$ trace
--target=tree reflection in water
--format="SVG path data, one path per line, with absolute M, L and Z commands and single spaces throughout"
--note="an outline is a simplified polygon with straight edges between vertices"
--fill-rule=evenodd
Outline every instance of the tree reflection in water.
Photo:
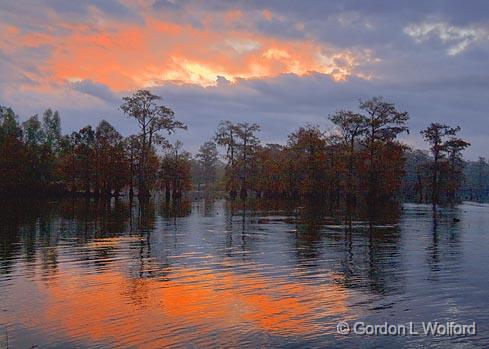
M 92 344 L 125 346 L 186 344 L 210 346 L 247 342 L 257 345 L 265 338 L 267 345 L 279 345 L 290 340 L 303 345 L 323 345 L 341 339 L 334 335 L 334 327 L 338 320 L 359 318 L 373 311 L 361 304 L 369 304 L 378 312 L 396 307 L 395 299 L 414 300 L 413 287 L 409 288 L 409 277 L 417 276 L 417 283 L 446 282 L 463 277 L 459 274 L 446 281 L 447 270 L 458 271 L 462 253 L 459 224 L 452 219 L 464 213 L 455 209 L 443 211 L 433 222 L 429 207 L 415 206 L 379 208 L 376 216 L 364 210 L 351 211 L 351 220 L 340 211 L 312 202 L 295 202 L 263 200 L 229 201 L 206 198 L 194 201 L 171 202 L 156 197 L 140 205 L 137 201 L 115 200 L 108 202 L 79 200 L 41 201 L 5 203 L 0 211 L 0 294 L 9 308 L 1 316 L 17 346 L 77 343 L 81 346 Z M 423 259 L 428 267 L 428 278 L 423 278 Z M 30 316 L 33 310 L 42 315 L 38 320 Z

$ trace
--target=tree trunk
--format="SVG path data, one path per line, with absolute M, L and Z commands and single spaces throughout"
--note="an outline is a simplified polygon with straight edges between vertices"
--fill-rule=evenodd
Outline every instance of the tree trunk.
M 438 203 L 438 152 L 435 152 L 434 157 L 434 168 L 432 182 L 432 210 L 436 212 L 436 207 Z

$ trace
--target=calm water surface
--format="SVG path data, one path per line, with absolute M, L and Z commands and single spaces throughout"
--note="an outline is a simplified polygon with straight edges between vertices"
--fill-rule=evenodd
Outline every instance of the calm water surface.
M 142 210 L 125 202 L 112 202 L 110 206 L 80 201 L 2 202 L 0 217 L 0 347 L 18 348 L 153 347 L 365 347 L 489 347 L 489 206 L 467 203 L 453 209 L 442 209 L 435 225 L 429 206 L 407 204 L 372 226 L 361 220 L 354 221 L 352 232 L 345 232 L 342 221 L 326 210 L 275 203 L 232 204 L 223 200 L 186 202 L 174 208 L 156 200 Z M 401 324 L 412 321 L 420 326 L 422 321 L 477 323 L 477 335 L 473 337 L 417 336 L 366 336 L 337 334 L 336 327 L 338 321 Z

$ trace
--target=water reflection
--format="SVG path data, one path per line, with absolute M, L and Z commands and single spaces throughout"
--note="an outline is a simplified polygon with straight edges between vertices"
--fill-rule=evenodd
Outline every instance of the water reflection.
M 290 284 L 279 278 L 269 279 L 257 273 L 240 274 L 227 271 L 216 274 L 206 269 L 173 268 L 168 272 L 171 276 L 168 280 L 128 277 L 120 272 L 107 271 L 103 273 L 83 275 L 77 269 L 61 271 L 58 280 L 40 289 L 39 317 L 34 318 L 29 314 L 14 311 L 7 314 L 13 321 L 19 321 L 27 328 L 42 328 L 49 335 L 87 340 L 91 342 L 106 341 L 118 346 L 132 346 L 152 340 L 152 347 L 188 342 L 197 345 L 220 333 L 222 337 L 216 344 L 226 345 L 231 333 L 263 332 L 286 336 L 306 335 L 320 331 L 320 324 L 314 321 L 322 317 L 343 314 L 346 310 L 347 291 L 335 285 L 323 287 Z M 11 301 L 22 301 L 14 296 Z M 125 319 L 129 313 L 132 321 Z M 234 292 L 237 287 L 241 292 Z M 273 280 L 273 290 L 270 284 Z M 157 329 L 160 333 L 153 333 Z
M 207 198 L 196 201 L 168 202 L 157 198 L 140 206 L 137 201 L 115 200 L 104 202 L 77 200 L 3 203 L 0 212 L 0 325 L 7 329 L 12 347 L 48 346 L 136 346 L 157 347 L 178 345 L 204 347 L 227 346 L 294 346 L 361 345 L 364 338 L 337 336 L 335 326 L 341 320 L 415 321 L 425 315 L 424 320 L 478 320 L 478 338 L 463 338 L 458 343 L 489 343 L 487 332 L 481 332 L 489 323 L 486 306 L 481 307 L 477 300 L 464 297 L 468 289 L 482 297 L 488 297 L 487 279 L 481 269 L 466 270 L 475 259 L 480 265 L 489 261 L 480 244 L 489 241 L 469 222 L 489 208 L 466 205 L 458 209 L 444 209 L 434 221 L 429 207 L 414 205 L 387 207 L 375 217 L 361 210 L 347 220 L 340 212 L 312 203 L 252 200 L 232 202 Z M 372 338 L 376 345 L 403 344 L 446 344 L 450 338 L 405 338 Z M 489 227 L 489 221 L 483 220 L 477 226 Z

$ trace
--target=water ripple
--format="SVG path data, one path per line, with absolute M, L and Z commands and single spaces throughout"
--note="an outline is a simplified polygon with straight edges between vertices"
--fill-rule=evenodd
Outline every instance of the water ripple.
M 406 204 L 401 214 L 372 224 L 362 217 L 354 218 L 351 231 L 334 212 L 311 213 L 304 207 L 278 209 L 259 202 L 244 210 L 225 201 L 188 203 L 181 216 L 172 219 L 165 205 L 157 202 L 142 212 L 124 202 L 116 202 L 102 210 L 82 202 L 59 202 L 18 211 L 16 216 L 0 216 L 0 347 L 8 340 L 10 347 L 160 347 L 262 347 L 424 346 L 445 347 L 449 345 L 466 346 L 489 346 L 489 312 L 485 301 L 489 295 L 489 282 L 485 268 L 489 260 L 488 250 L 489 206 L 467 203 L 454 209 L 443 209 L 435 222 L 429 206 Z M 423 336 L 383 337 L 341 336 L 336 333 L 337 321 L 363 321 L 371 323 L 397 323 L 431 321 L 477 322 L 478 336 L 460 338 Z

